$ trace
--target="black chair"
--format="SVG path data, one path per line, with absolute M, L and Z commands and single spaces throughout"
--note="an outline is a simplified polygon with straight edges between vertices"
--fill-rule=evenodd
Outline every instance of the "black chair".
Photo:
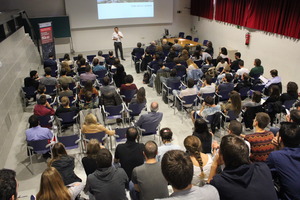
M 163 101 L 169 105 L 169 100 L 173 101 L 174 103 L 174 97 L 172 91 L 175 90 L 179 90 L 181 85 L 181 82 L 170 82 L 168 86 L 166 83 L 163 83 L 162 91 L 162 95 Z
M 169 68 L 169 69 L 173 69 L 176 64 L 175 62 L 166 62 L 165 66 Z
M 97 79 L 99 82 L 99 83 L 103 84 L 103 78 L 108 74 L 107 71 L 108 70 L 98 70 L 100 71 L 95 71 L 94 74 L 97 75 Z
M 127 110 L 130 116 L 131 120 L 135 118 L 133 117 L 139 116 L 143 109 L 144 111 L 146 108 L 146 102 L 144 103 L 130 103 L 128 106 Z
M 189 109 L 191 111 L 194 105 L 197 105 L 197 102 L 198 98 L 196 93 L 195 95 L 183 96 L 183 98 L 181 98 L 177 95 L 175 98 L 175 105 L 178 106 L 178 110 L 181 111 L 187 111 L 185 112 L 189 113 Z M 182 121 L 183 119 L 183 114 L 182 116 Z M 174 113 L 175 115 L 175 111 L 174 109 Z
M 179 37 L 180 38 L 184 38 L 185 33 L 183 32 L 179 32 L 178 38 Z
M 55 96 L 57 91 L 56 86 L 57 85 L 45 85 L 46 89 L 45 95 L 46 94 L 48 94 L 52 96 Z
M 225 91 L 220 91 L 216 94 L 218 98 L 218 102 L 219 102 L 222 101 L 220 102 L 227 101 L 229 98 L 229 93 L 233 90 L 223 90 Z
M 283 107 L 288 110 L 289 110 L 293 107 L 297 100 L 298 99 L 293 99 L 295 100 L 287 100 L 283 102 Z
M 198 42 L 199 40 L 199 38 L 195 37 L 194 40 L 194 42 Z
M 264 110 L 262 106 L 261 105 L 259 106 L 251 107 L 247 107 L 246 111 L 243 114 L 243 120 L 246 128 L 254 129 L 253 128 L 253 121 L 256 115 L 256 113 L 260 112 L 264 112 Z
M 91 63 L 93 62 L 93 58 L 97 56 L 95 55 L 87 55 L 87 60 L 90 64 Z
M 187 34 L 186 39 L 191 40 L 192 40 L 192 36 L 188 35 Z
M 102 112 L 104 116 L 104 122 L 106 126 L 108 124 L 108 120 L 124 119 L 122 115 L 125 110 L 124 107 L 123 102 L 122 104 L 115 106 L 102 106 L 101 109 L 102 107 Z
M 32 164 L 32 156 L 35 154 L 44 154 L 46 152 L 50 152 L 52 144 L 50 139 L 42 139 L 44 140 L 28 141 L 27 143 L 27 147 L 28 153 L 30 160 L 30 164 Z
M 64 59 L 65 58 L 59 58 L 59 62 L 62 62 Z
M 203 119 L 207 122 L 207 123 L 211 129 L 212 133 L 215 133 L 216 132 L 216 128 L 218 128 L 220 130 L 222 126 L 222 116 L 221 112 L 217 112 L 211 115 L 205 116 L 207 117 Z
M 79 60 L 78 59 L 78 56 L 74 56 L 73 59 L 75 61 Z
M 116 141 L 115 146 L 117 146 L 117 143 L 126 142 L 126 133 L 128 128 L 131 128 L 129 127 L 125 128 L 116 128 L 115 131 L 115 135 Z
M 101 143 L 103 144 L 104 142 L 108 137 L 108 135 L 104 132 L 99 132 L 95 133 L 84 133 L 82 137 L 82 141 L 86 144 L 84 146 L 86 147 L 86 145 L 91 139 L 96 139 Z
M 77 134 L 73 134 L 75 135 L 65 136 L 58 136 L 57 138 L 58 142 L 62 142 L 60 143 L 64 144 L 66 150 L 75 149 L 77 149 L 79 147 L 79 143 L 81 140 L 81 136 Z
M 31 87 L 22 87 L 22 90 L 25 98 L 29 99 L 31 98 L 35 98 L 37 91 L 35 87 L 29 86 Z
M 54 119 L 54 116 L 50 115 L 47 115 L 43 116 L 38 116 L 40 126 L 43 127 L 48 128 L 52 128 L 53 123 Z
M 209 40 L 204 40 L 203 42 L 203 46 L 206 46 L 208 41 Z
M 78 120 L 78 113 L 75 111 L 70 111 L 72 112 L 57 113 L 57 120 L 59 128 L 60 134 L 62 131 L 62 129 L 67 128 L 74 125 L 74 124 L 78 126 L 76 127 L 79 128 L 77 118 Z
M 243 87 L 238 91 L 240 95 L 242 100 L 246 99 L 248 96 L 249 98 L 248 94 L 250 90 L 250 87 Z
M 123 101 L 127 104 L 130 102 L 136 93 L 138 91 L 134 90 L 124 90 L 120 91 L 120 94 L 123 99 Z
M 154 137 L 154 141 L 155 139 L 156 134 L 158 137 L 158 134 L 157 134 L 159 130 L 160 125 L 159 123 L 157 124 L 146 123 L 145 125 L 144 123 L 142 127 L 137 127 L 138 130 L 140 135 L 141 141 L 142 139 L 142 137 L 145 136 L 153 135 Z
M 260 91 L 262 94 L 265 87 L 265 85 L 261 84 L 256 84 L 254 85 L 253 85 L 251 89 L 255 91 Z

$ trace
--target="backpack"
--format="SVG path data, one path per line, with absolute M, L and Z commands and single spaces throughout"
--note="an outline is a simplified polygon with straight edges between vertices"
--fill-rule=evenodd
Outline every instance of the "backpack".
M 147 73 L 144 73 L 143 78 L 143 82 L 144 84 L 148 84 L 150 79 L 150 75 L 149 72 L 145 72 Z

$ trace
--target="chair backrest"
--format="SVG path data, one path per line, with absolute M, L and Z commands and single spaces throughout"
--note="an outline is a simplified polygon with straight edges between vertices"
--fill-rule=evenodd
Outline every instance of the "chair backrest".
M 198 42 L 199 40 L 199 38 L 195 37 L 194 40 L 194 42 Z
M 215 131 L 216 127 L 220 128 L 221 124 L 221 114 L 220 112 L 216 112 L 216 113 L 207 116 L 206 119 L 208 122 L 208 124 L 210 124 L 212 132 L 215 133 Z
M 70 150 L 68 149 L 73 149 L 78 148 L 79 145 L 78 144 L 79 136 L 76 134 L 68 136 L 58 136 L 57 139 L 59 143 L 60 141 L 63 145 L 64 143 L 65 149 Z
M 26 97 L 34 97 L 36 94 L 36 88 L 31 86 L 29 87 L 23 87 L 22 89 L 25 94 Z
M 125 128 L 117 128 L 116 127 L 115 132 L 118 137 L 116 137 L 116 141 L 118 142 L 123 141 L 126 139 L 126 134 L 127 130 L 129 127 Z
M 94 57 L 96 57 L 96 55 L 87 55 L 87 61 L 90 63 L 92 63 Z
M 102 55 L 106 60 L 109 56 L 109 54 L 102 54 Z
M 236 113 L 232 110 L 228 110 L 227 115 L 228 116 L 230 121 L 235 120 L 238 118 L 238 114 L 237 116 Z
M 184 38 L 184 34 L 186 33 L 182 32 L 179 32 L 179 36 L 177 37 L 182 38 Z
M 142 58 L 143 54 L 140 52 L 136 52 L 134 56 L 136 57 L 134 59 L 135 61 L 142 60 Z
M 181 86 L 181 82 L 179 81 L 177 82 L 169 82 L 168 85 L 169 89 L 170 87 L 169 92 L 170 93 L 172 93 L 172 90 L 179 90 L 180 86 Z
M 124 95 L 123 100 L 127 103 L 129 103 L 132 99 L 136 93 L 138 91 L 134 90 L 123 90 L 119 93 L 122 95 Z
M 50 147 L 46 147 L 50 142 L 50 140 L 48 139 L 43 139 L 45 140 L 28 141 L 28 145 L 32 147 L 34 152 L 43 151 L 50 150 Z
M 76 119 L 73 118 L 78 114 L 74 111 L 69 112 L 57 113 L 57 116 L 62 119 L 61 123 L 64 124 L 72 124 L 76 123 Z
M 130 116 L 138 116 L 141 112 L 146 106 L 146 102 L 144 103 L 130 103 L 128 106 L 128 108 L 130 111 L 129 110 Z
M 51 120 L 51 115 L 46 115 L 44 116 L 38 116 L 40 126 L 42 127 L 46 127 L 48 128 L 52 127 L 52 122 L 50 122 Z
M 97 70 L 99 71 L 95 71 L 94 74 L 97 75 L 97 79 L 99 80 L 104 78 L 106 76 L 107 72 L 107 70 Z
M 85 133 L 84 135 L 85 139 L 89 139 L 88 140 L 92 139 L 96 139 L 100 142 L 102 143 L 103 142 L 103 138 L 107 135 L 106 134 L 105 132 L 98 132 L 96 133 Z
M 240 96 L 243 97 L 247 97 L 248 95 L 249 90 L 250 92 L 250 87 L 242 87 L 239 91 Z
M 194 61 L 194 62 L 200 69 L 202 66 L 203 61 L 201 60 L 197 60 L 199 61 Z
M 142 132 L 142 134 L 143 136 L 148 135 L 156 134 L 156 132 L 158 128 L 160 123 L 156 124 L 152 123 L 145 123 L 144 125 L 143 123 L 142 129 L 146 130 Z
M 78 59 L 78 56 L 74 56 L 73 59 L 75 61 L 79 60 Z
M 195 104 L 193 103 L 197 102 L 197 94 L 194 95 L 185 96 L 184 95 L 182 99 L 184 102 L 184 104 Z
M 176 64 L 175 62 L 168 62 L 164 65 L 170 69 L 173 69 Z
M 294 103 L 298 100 L 295 99 L 293 100 L 287 100 L 283 102 L 284 108 L 289 110 L 289 109 L 293 107 Z
M 59 62 L 62 62 L 64 59 L 65 58 L 59 58 Z
M 204 47 L 205 45 L 206 47 L 208 40 L 204 40 L 203 43 Z
M 219 100 L 220 101 L 227 101 L 229 98 L 229 93 L 233 90 L 223 90 L 225 91 L 220 91 L 219 90 L 218 95 L 222 95 L 221 96 Z
M 263 90 L 265 86 L 262 84 L 257 84 L 252 86 L 252 90 L 257 91 L 263 92 Z
M 49 94 L 51 95 L 52 94 L 56 94 L 56 85 L 45 85 L 46 89 L 46 92 L 44 93 Z
M 108 116 L 117 116 L 121 115 L 121 111 L 123 110 L 123 106 L 121 103 L 120 105 L 114 106 L 104 106 L 105 110 L 108 114 Z
M 188 35 L 187 34 L 186 39 L 191 40 L 192 40 L 192 36 Z
M 208 96 L 214 97 L 215 95 L 215 93 L 204 93 L 201 95 L 203 99 Z

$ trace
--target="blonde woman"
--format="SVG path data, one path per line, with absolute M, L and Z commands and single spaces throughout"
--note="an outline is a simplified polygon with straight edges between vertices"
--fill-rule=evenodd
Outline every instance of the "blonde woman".
M 97 123 L 97 119 L 95 115 L 91 113 L 88 113 L 90 114 L 86 115 L 83 126 L 82 125 L 81 132 L 84 133 L 93 133 L 104 132 L 109 135 L 114 135 L 115 133 L 115 131 L 113 130 L 109 130 L 98 122 Z
M 205 154 L 201 152 L 202 148 L 202 144 L 199 138 L 195 136 L 187 136 L 184 141 L 184 145 L 186 149 L 189 154 L 193 164 L 194 169 L 194 173 L 192 181 L 193 186 L 194 185 L 201 186 L 205 184 L 205 182 L 207 182 L 209 174 L 210 174 L 210 169 L 213 162 L 212 158 L 210 154 Z
M 84 186 L 84 184 L 77 182 L 70 185 L 68 185 L 68 189 L 65 185 L 59 172 L 53 167 L 49 167 L 42 173 L 41 178 L 40 185 L 40 189 L 36 196 L 36 199 L 39 200 L 74 200 L 79 193 L 83 190 Z
M 187 71 L 194 70 L 195 69 L 199 69 L 199 66 L 198 68 L 197 63 L 196 65 L 192 59 L 189 59 L 186 61 L 188 66 Z
M 87 176 L 90 174 L 92 174 L 97 168 L 96 161 L 96 157 L 101 148 L 101 146 L 98 140 L 96 139 L 92 139 L 88 142 L 87 147 L 87 156 L 82 158 L 82 163 Z

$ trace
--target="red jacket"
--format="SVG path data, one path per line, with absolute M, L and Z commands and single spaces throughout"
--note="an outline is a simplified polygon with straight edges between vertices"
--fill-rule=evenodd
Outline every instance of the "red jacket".
M 53 115 L 55 114 L 55 110 L 52 108 L 47 108 L 46 106 L 42 105 L 36 104 L 34 108 L 34 115 L 41 116 L 49 115 Z

